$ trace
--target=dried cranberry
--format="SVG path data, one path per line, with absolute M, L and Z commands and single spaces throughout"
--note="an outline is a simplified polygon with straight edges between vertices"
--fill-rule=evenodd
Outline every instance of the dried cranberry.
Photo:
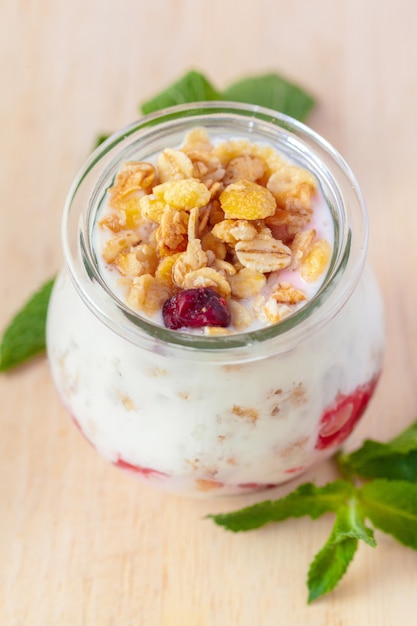
M 178 329 L 183 327 L 190 328 L 197 328 L 207 326 L 218 326 L 225 327 L 229 325 L 231 318 L 226 302 L 217 292 L 210 288 L 197 288 L 182 291 L 176 294 L 164 303 L 162 311 L 164 323 L 167 328 L 174 329 Z

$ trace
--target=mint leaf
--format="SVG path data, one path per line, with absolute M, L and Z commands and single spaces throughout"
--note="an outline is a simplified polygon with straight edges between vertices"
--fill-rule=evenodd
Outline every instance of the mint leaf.
M 339 456 L 339 463 L 343 471 L 368 478 L 387 478 L 395 480 L 406 480 L 412 482 L 417 482 L 417 421 L 397 436 L 386 444 L 371 440 L 366 440 L 361 448 L 350 454 Z
M 411 482 L 417 482 L 417 451 L 412 451 L 406 454 L 397 453 L 392 451 L 388 445 L 380 443 L 370 440 L 366 440 L 360 450 L 348 455 L 341 456 L 339 460 L 342 470 L 366 478 L 385 478 L 395 480 L 405 480 Z
M 284 520 L 290 517 L 300 517 L 308 514 L 313 520 L 328 512 L 336 512 L 339 508 L 354 492 L 354 486 L 347 481 L 337 480 L 322 487 L 318 487 L 312 483 L 305 483 L 301 485 L 294 491 L 285 497 L 275 501 L 265 501 L 239 510 L 234 512 L 225 514 L 208 515 L 216 524 L 234 532 L 246 531 L 258 528 L 270 522 L 276 522 Z
M 417 421 L 410 426 L 389 442 L 389 445 L 392 450 L 402 454 L 408 453 L 412 451 L 417 451 Z
M 340 507 L 337 513 L 336 520 L 330 536 L 326 543 L 316 556 L 310 566 L 307 581 L 309 592 L 308 602 L 309 603 L 334 589 L 345 573 L 358 547 L 358 540 L 361 540 L 372 546 L 376 545 L 372 529 L 365 526 L 363 515 L 357 500 L 352 498 L 349 503 Z
M 34 356 L 44 351 L 46 346 L 46 338 L 45 336 L 47 311 L 51 292 L 54 282 L 54 278 L 43 285 L 40 290 L 36 292 L 16 315 L 4 332 L 0 346 L 0 371 L 6 371 L 24 362 Z
M 417 484 L 403 481 L 376 479 L 362 486 L 359 495 L 365 515 L 369 518 L 375 527 L 393 536 L 400 542 L 417 550 Z
M 234 83 L 220 93 L 201 72 L 192 70 L 155 96 L 141 105 L 141 111 L 145 114 L 175 105 L 190 102 L 218 100 L 240 102 L 262 106 L 274 109 L 302 121 L 306 118 L 315 103 L 314 98 L 302 88 L 279 75 L 272 73 L 248 77 Z
M 314 98 L 304 90 L 295 84 L 276 74 L 271 73 L 258 76 L 254 76 L 243 79 L 230 85 L 221 95 L 222 99 L 253 104 L 270 108 L 291 116 L 301 121 L 305 120 L 308 114 L 315 104 Z
M 143 113 L 146 114 L 175 105 L 198 101 L 221 100 L 220 94 L 202 73 L 192 70 L 187 73 L 182 77 L 155 96 L 142 104 L 140 108 Z
M 331 541 L 330 543 L 326 543 L 320 551 L 315 557 L 310 566 L 308 576 L 307 583 L 309 591 L 308 604 L 333 590 L 344 575 L 358 547 L 358 540 L 350 537 L 346 537 L 338 542 Z

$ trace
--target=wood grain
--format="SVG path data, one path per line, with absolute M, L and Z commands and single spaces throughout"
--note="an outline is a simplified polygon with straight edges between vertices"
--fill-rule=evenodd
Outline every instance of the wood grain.
M 117 129 L 139 116 L 137 105 L 192 66 L 204 71 L 221 87 L 243 75 L 276 69 L 312 90 L 319 103 L 309 122 L 341 151 L 359 178 L 368 202 L 371 226 L 370 259 L 379 280 L 386 305 L 387 347 L 384 373 L 374 403 L 348 444 L 354 448 L 366 435 L 386 440 L 412 421 L 417 411 L 417 247 L 414 241 L 417 230 L 416 192 L 417 86 L 415 75 L 417 6 L 410 0 L 326 0 L 290 2 L 286 0 L 121 0 L 71 0 L 2 0 L 0 7 L 0 190 L 0 328 L 29 294 L 61 265 L 59 231 L 62 207 L 69 184 L 100 133 Z M 241 536 L 229 535 L 202 518 L 209 512 L 226 511 L 263 498 L 259 495 L 211 502 L 188 500 L 149 489 L 103 462 L 70 424 L 54 390 L 45 360 L 41 359 L 0 379 L 0 624 L 7 626 L 274 626 L 278 624 L 320 626 L 372 626 L 413 625 L 417 574 L 415 554 L 379 533 L 377 550 L 362 545 L 345 579 L 333 594 L 307 608 L 305 581 L 308 563 L 325 539 L 332 521 L 326 517 L 314 523 L 302 519 Z M 329 462 L 302 478 L 323 482 L 334 474 Z M 267 494 L 272 497 L 287 492 L 294 484 Z

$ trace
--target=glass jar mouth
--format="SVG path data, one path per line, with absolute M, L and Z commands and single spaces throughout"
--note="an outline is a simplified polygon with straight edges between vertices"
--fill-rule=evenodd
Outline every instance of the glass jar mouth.
M 144 117 L 112 135 L 94 151 L 75 179 L 66 202 L 63 221 L 63 244 L 65 260 L 76 288 L 92 312 L 113 331 L 134 343 L 155 350 L 158 344 L 181 350 L 187 349 L 213 353 L 233 350 L 254 358 L 263 351 L 263 344 L 273 342 L 276 351 L 286 351 L 305 337 L 325 325 L 344 305 L 357 285 L 365 262 L 368 237 L 368 225 L 365 205 L 360 188 L 351 170 L 339 153 L 324 139 L 305 125 L 287 116 L 262 107 L 229 102 L 211 101 L 175 106 Z M 333 217 L 335 235 L 332 258 L 324 282 L 316 294 L 301 308 L 277 324 L 251 331 L 219 336 L 205 336 L 169 329 L 155 324 L 138 315 L 114 294 L 100 273 L 92 243 L 95 215 L 121 164 L 133 157 L 146 161 L 146 154 L 178 145 L 188 130 L 201 125 L 212 132 L 245 137 L 255 142 L 264 140 L 316 175 Z

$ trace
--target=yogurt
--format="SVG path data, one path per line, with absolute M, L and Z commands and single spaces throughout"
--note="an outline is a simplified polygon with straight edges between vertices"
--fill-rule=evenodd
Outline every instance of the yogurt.
M 49 310 L 47 332 L 48 353 L 54 380 L 68 411 L 87 440 L 110 462 L 150 483 L 184 494 L 211 496 L 245 493 L 284 482 L 337 451 L 363 414 L 374 391 L 381 370 L 384 341 L 383 310 L 378 288 L 365 260 L 367 233 L 365 209 L 358 185 L 343 160 L 325 141 L 297 122 L 266 110 L 253 110 L 246 105 L 207 103 L 178 107 L 144 119 L 111 138 L 99 148 L 77 177 L 68 199 L 64 219 L 64 249 L 66 265 L 55 285 Z M 323 276 L 306 303 L 277 324 L 262 325 L 223 335 L 209 335 L 165 328 L 157 320 L 132 310 L 121 292 L 117 293 L 97 255 L 97 224 L 108 193 L 122 164 L 133 159 L 145 160 L 168 147 L 177 148 L 186 132 L 197 126 L 206 128 L 209 134 L 268 143 L 314 174 L 331 220 L 332 256 Z

